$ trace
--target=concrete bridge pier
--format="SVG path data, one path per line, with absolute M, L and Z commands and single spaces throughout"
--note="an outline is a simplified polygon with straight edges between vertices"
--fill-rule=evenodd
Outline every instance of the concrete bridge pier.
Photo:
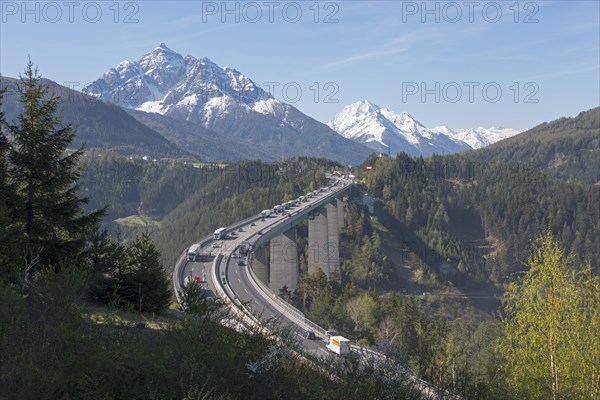
M 252 263 L 252 267 L 256 275 L 261 281 L 267 285 L 269 284 L 269 264 L 268 266 L 269 258 L 269 247 L 266 245 L 262 245 L 255 250 Z
M 297 234 L 295 229 L 291 229 L 276 237 L 270 241 L 270 280 L 269 287 L 274 293 L 279 294 L 280 289 L 285 285 L 292 292 L 297 288 L 299 275 L 298 266 L 298 253 L 296 241 Z
M 328 231 L 327 210 L 323 207 L 308 223 L 308 272 L 312 275 L 320 268 L 326 276 L 329 277 L 329 267 L 327 251 L 327 243 L 329 239 Z
M 338 225 L 339 229 L 341 229 L 345 227 L 344 218 L 344 212 L 345 202 L 337 197 L 336 201 L 338 217 Z
M 328 267 L 329 272 L 328 277 L 333 278 L 334 272 L 338 280 L 340 275 L 339 250 L 339 218 L 337 202 L 328 204 L 325 206 L 327 213 L 328 237 L 325 250 L 326 251 Z

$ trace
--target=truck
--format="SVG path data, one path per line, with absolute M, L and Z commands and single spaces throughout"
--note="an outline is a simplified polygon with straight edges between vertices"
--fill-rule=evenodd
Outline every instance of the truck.
M 326 348 L 330 351 L 339 355 L 344 356 L 350 354 L 350 340 L 345 338 L 341 336 L 331 336 L 328 341 Z
M 223 227 L 216 230 L 215 231 L 213 235 L 213 238 L 216 240 L 224 239 L 225 237 L 227 228 Z
M 249 242 L 247 241 L 242 241 L 239 247 L 239 254 L 242 256 L 246 256 L 248 253 L 251 247 Z
M 270 216 L 272 211 L 270 209 L 266 209 L 262 211 L 261 212 L 260 214 L 262 218 L 266 218 Z
M 201 245 L 199 244 L 193 244 L 189 247 L 188 251 L 187 256 L 188 261 L 196 261 L 197 258 L 201 252 Z

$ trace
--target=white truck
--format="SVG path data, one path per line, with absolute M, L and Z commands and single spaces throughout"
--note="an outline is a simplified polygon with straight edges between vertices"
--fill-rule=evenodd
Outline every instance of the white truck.
M 267 209 L 263 210 L 260 214 L 262 218 L 266 218 L 270 216 L 272 211 L 270 209 Z
M 187 256 L 188 261 L 196 261 L 197 257 L 200 255 L 201 251 L 201 245 L 199 244 L 194 244 L 189 247 L 188 251 Z
M 331 336 L 326 346 L 328 350 L 337 354 L 343 356 L 350 354 L 350 340 L 345 338 L 341 336 Z
M 248 253 L 251 247 L 250 243 L 247 241 L 242 241 L 239 247 L 239 254 L 242 256 L 246 256 Z

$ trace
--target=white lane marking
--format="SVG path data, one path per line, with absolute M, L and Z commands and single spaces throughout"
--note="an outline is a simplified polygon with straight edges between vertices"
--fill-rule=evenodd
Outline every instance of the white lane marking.
M 245 287 L 244 291 L 249 295 L 249 293 L 247 289 Z

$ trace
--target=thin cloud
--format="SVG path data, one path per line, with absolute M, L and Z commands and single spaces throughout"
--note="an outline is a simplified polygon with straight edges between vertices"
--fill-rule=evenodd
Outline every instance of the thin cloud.
M 405 52 L 411 48 L 414 43 L 422 39 L 421 35 L 416 32 L 412 32 L 393 39 L 386 46 L 375 49 L 371 49 L 343 58 L 339 60 L 324 64 L 319 68 L 323 69 L 327 69 L 353 63 L 401 53 Z

